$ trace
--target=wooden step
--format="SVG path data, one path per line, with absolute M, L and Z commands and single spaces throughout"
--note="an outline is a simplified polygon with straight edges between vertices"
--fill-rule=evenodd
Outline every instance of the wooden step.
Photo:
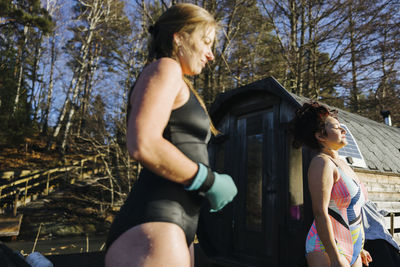
M 372 201 L 378 206 L 376 207 L 380 210 L 384 210 L 390 212 L 400 212 L 400 202 L 398 201 Z
M 0 215 L 0 236 L 18 236 L 22 219 L 23 215 L 21 214 L 16 215 L 18 216 L 14 216 Z

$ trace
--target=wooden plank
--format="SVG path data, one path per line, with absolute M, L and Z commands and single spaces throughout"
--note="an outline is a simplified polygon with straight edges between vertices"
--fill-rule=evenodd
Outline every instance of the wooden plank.
M 14 171 L 9 171 L 5 172 L 2 172 L 0 176 L 1 179 L 9 179 L 7 180 L 14 178 Z
M 374 202 L 377 206 L 378 210 L 384 210 L 390 212 L 400 212 L 400 202 L 398 201 L 374 201 Z
M 394 229 L 400 229 L 400 216 L 395 216 L 394 219 Z M 389 217 L 384 217 L 385 225 L 387 229 L 390 229 L 391 225 L 390 221 L 391 221 L 390 215 Z
M 64 173 L 74 169 L 80 169 L 81 172 L 80 175 L 82 179 L 86 174 L 83 166 L 85 162 L 92 161 L 96 161 L 98 157 L 104 157 L 104 154 L 97 154 L 86 158 L 79 161 L 74 161 L 71 166 L 65 166 L 52 169 L 46 171 L 38 170 L 34 170 L 32 171 L 26 170 L 18 172 L 10 172 L 0 173 L 0 176 L 11 177 L 15 180 L 10 183 L 0 186 L 0 200 L 13 195 L 19 192 L 24 191 L 24 203 L 26 203 L 28 196 L 28 189 L 38 186 L 42 184 L 46 184 L 46 192 L 48 195 L 49 186 L 49 182 L 63 176 L 58 173 Z M 29 185 L 28 183 L 32 180 L 36 180 L 36 179 L 40 181 L 35 181 Z M 19 175 L 19 179 L 15 177 L 15 175 Z M 6 193 L 2 190 L 8 189 Z M 49 176 L 54 173 L 51 178 Z M 96 172 L 92 169 L 93 173 Z M 24 183 L 25 187 L 22 187 Z
M 23 215 L 21 214 L 20 214 L 15 217 L 14 216 L 10 216 L 0 215 L 0 236 L 17 236 L 19 233 L 21 223 Z
M 33 175 L 38 173 L 42 171 L 40 170 L 20 170 L 18 171 L 12 171 L 0 172 L 0 178 L 3 179 L 9 180 L 13 179 L 17 177 L 24 177 Z
M 26 178 L 24 179 L 19 179 L 18 182 L 25 182 L 27 178 L 28 180 L 37 178 L 44 175 L 51 174 L 55 172 L 63 172 L 68 171 L 72 169 L 76 169 L 77 165 L 81 165 L 86 162 L 89 161 L 96 161 L 98 157 L 102 157 L 106 155 L 104 154 L 96 154 L 98 155 L 91 156 L 83 159 L 79 161 L 73 161 L 72 166 L 67 166 L 54 168 L 46 171 L 40 170 L 30 170 L 12 171 L 8 171 L 0 173 L 0 178 L 7 179 L 13 179 L 17 176 L 21 178 Z
M 11 191 L 6 194 L 4 194 L 0 195 L 0 200 L 7 197 L 14 195 L 17 192 L 21 193 L 23 189 L 24 190 L 25 190 L 25 187 L 21 188 L 16 188 L 15 190 Z M 36 187 L 43 184 L 47 182 L 47 180 L 43 180 L 42 182 L 37 182 L 33 184 L 29 185 L 26 188 L 28 189 L 32 189 L 30 188 Z M 59 175 L 52 176 L 49 180 L 49 182 L 53 180 L 59 179 L 58 178 L 63 176 L 63 174 L 59 174 Z
M 22 189 L 17 188 L 13 190 L 8 192 L 9 193 L 3 194 L 1 195 L 0 198 L 1 199 L 14 195 L 18 192 L 19 194 Z
M 43 175 L 51 174 L 55 172 L 65 172 L 73 169 L 77 169 L 79 167 L 73 166 L 69 166 L 71 167 L 66 167 L 54 169 L 45 172 L 41 174 L 37 174 L 23 179 L 20 179 L 8 184 L 0 186 L 0 189 L 2 189 L 14 186 L 20 184 L 25 183 L 30 180 L 37 179 L 41 177 L 43 177 Z
M 400 185 L 398 184 L 380 184 L 377 183 L 373 184 L 367 184 L 368 191 L 371 192 L 382 192 L 386 193 L 391 192 L 399 192 L 400 188 Z
M 368 198 L 374 202 L 378 201 L 391 202 L 395 202 L 399 200 L 400 198 L 400 193 L 396 192 L 368 192 Z

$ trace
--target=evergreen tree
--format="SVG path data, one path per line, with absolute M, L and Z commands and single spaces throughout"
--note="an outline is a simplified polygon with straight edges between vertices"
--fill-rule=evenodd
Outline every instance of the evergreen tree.
M 32 105 L 34 97 L 34 84 L 40 78 L 37 74 L 37 62 L 33 63 L 32 59 L 38 59 L 35 55 L 35 47 L 40 46 L 40 41 L 35 37 L 51 31 L 53 25 L 51 19 L 46 10 L 41 7 L 39 0 L 25 1 L 16 1 L 0 0 L 0 40 L 1 44 L 0 81 L 0 107 L 2 119 L 2 136 L 0 142 L 6 142 L 12 139 L 19 143 L 25 135 L 32 133 Z
M 3 23 L 0 23 L 0 28 L 6 26 L 13 25 L 14 27 L 25 26 L 36 28 L 40 30 L 44 33 L 48 33 L 52 31 L 53 25 L 51 18 L 48 13 L 47 10 L 42 7 L 40 0 L 16 0 L 12 1 L 8 0 L 0 0 L 0 21 Z

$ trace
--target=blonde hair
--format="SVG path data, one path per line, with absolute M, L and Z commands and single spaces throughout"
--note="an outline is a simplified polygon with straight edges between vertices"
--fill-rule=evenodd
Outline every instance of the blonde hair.
M 217 28 L 218 24 L 212 15 L 205 9 L 193 4 L 185 3 L 181 3 L 172 6 L 160 16 L 158 20 L 149 29 L 151 36 L 148 49 L 148 57 L 147 62 L 149 63 L 163 57 L 169 57 L 177 60 L 178 48 L 173 40 L 174 33 L 183 34 L 185 33 L 189 35 L 198 30 L 205 30 L 210 27 Z M 185 77 L 182 78 L 196 97 L 208 115 L 208 113 L 204 101 L 193 87 L 192 83 Z M 219 134 L 219 131 L 215 128 L 210 119 L 210 130 L 215 135 Z
M 207 10 L 195 5 L 187 3 L 175 4 L 161 15 L 154 25 L 150 26 L 149 31 L 151 34 L 148 51 L 148 62 L 151 62 L 162 57 L 170 57 L 176 59 L 177 51 L 177 47 L 173 41 L 173 37 L 175 33 L 181 34 L 185 33 L 189 35 L 198 30 L 204 30 L 210 27 L 217 28 L 218 23 L 216 22 L 214 18 Z

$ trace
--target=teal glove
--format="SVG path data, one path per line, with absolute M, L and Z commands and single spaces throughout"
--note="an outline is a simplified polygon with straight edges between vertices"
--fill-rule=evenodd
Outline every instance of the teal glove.
M 210 212 L 215 212 L 221 209 L 227 204 L 231 202 L 237 193 L 237 189 L 230 175 L 224 174 L 219 174 L 214 171 L 215 180 L 211 187 L 205 194 L 206 198 L 209 200 L 211 208 Z
M 219 174 L 206 167 L 204 164 L 198 163 L 199 168 L 197 173 L 190 186 L 185 187 L 186 190 L 191 191 L 197 190 L 205 196 L 208 200 L 210 204 L 211 208 L 210 212 L 215 212 L 220 210 L 227 204 L 231 202 L 237 193 L 237 189 L 232 179 L 229 175 L 225 174 Z

